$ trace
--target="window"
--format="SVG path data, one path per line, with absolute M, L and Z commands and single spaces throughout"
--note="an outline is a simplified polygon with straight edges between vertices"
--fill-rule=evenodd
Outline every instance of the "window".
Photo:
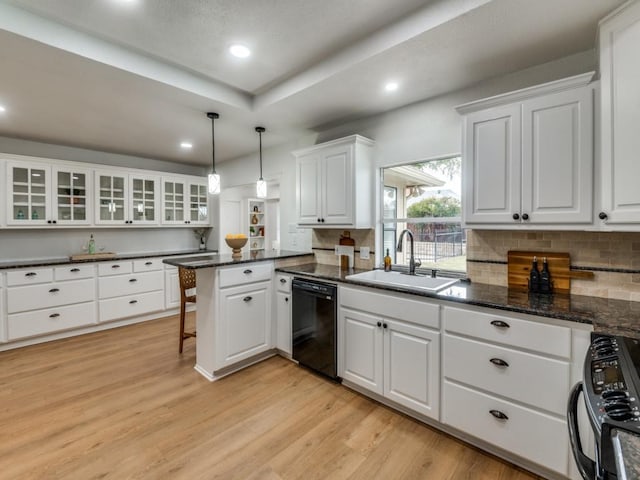
M 402 231 L 407 228 L 414 236 L 414 257 L 422 262 L 422 267 L 462 273 L 466 272 L 466 233 L 461 227 L 461 157 L 451 157 L 386 168 L 382 170 L 383 188 L 382 196 L 383 202 L 382 240 L 384 256 L 388 248 L 393 264 L 408 267 L 410 255 L 409 235 L 404 235 L 402 252 L 396 252 L 397 241 Z

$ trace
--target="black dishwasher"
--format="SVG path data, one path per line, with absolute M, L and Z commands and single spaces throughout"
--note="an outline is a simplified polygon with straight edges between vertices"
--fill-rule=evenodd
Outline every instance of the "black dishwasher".
M 336 322 L 337 314 L 336 307 L 337 287 L 331 284 L 298 278 L 294 278 L 292 285 L 292 332 L 293 358 L 302 365 L 333 379 L 337 379 L 336 342 Z

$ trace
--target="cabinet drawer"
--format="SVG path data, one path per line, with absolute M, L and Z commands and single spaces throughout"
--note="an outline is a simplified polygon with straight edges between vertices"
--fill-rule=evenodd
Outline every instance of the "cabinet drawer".
M 277 291 L 285 293 L 291 293 L 291 278 L 289 275 L 277 274 L 275 279 Z
M 28 312 L 13 314 L 8 315 L 8 339 L 11 340 L 50 333 L 63 330 L 75 328 L 95 323 L 95 302 L 84 303 Z
M 378 293 L 373 289 L 358 289 L 346 287 L 339 288 L 339 299 L 341 305 L 349 308 L 371 312 L 375 312 L 378 316 L 397 319 L 436 329 L 440 327 L 440 321 L 439 317 L 440 309 L 439 305 L 423 301 L 414 300 L 405 296 L 394 296 Z
M 13 313 L 91 301 L 95 300 L 95 287 L 93 279 L 80 280 L 29 286 L 16 287 L 8 289 L 7 301 L 8 313 Z
M 272 276 L 273 269 L 273 265 L 270 261 L 263 263 L 257 263 L 247 264 L 243 266 L 230 268 L 221 269 L 219 272 L 219 279 L 221 288 L 261 281 L 270 280 Z
M 56 281 L 61 281 L 91 278 L 95 275 L 95 265 L 79 264 L 72 264 L 56 267 L 54 269 L 54 277 Z
M 561 419 L 524 407 L 445 381 L 443 396 L 443 422 L 480 439 L 504 449 L 564 475 L 568 475 L 569 443 L 566 422 Z M 495 417 L 489 412 L 493 411 L 507 415 L 508 419 L 502 420 Z
M 53 268 L 35 268 L 33 269 L 28 269 L 12 270 L 7 272 L 7 285 L 11 286 L 28 285 L 49 282 L 53 281 Z
M 566 362 L 454 336 L 444 335 L 444 360 L 443 371 L 445 377 L 504 396 L 562 415 L 566 413 L 566 403 L 570 387 L 570 364 Z M 507 366 L 499 366 L 494 363 L 506 362 Z
M 114 262 L 105 262 L 99 264 L 98 269 L 99 276 L 104 276 L 125 274 L 133 272 L 132 261 L 124 261 L 120 262 L 116 261 Z
M 164 291 L 157 291 L 155 292 L 145 293 L 103 300 L 99 301 L 100 322 L 141 315 L 142 314 L 163 310 L 164 306 Z
M 133 272 L 142 272 L 151 271 L 162 270 L 164 265 L 161 258 L 146 258 L 146 259 L 133 260 Z
M 530 350 L 566 358 L 571 358 L 571 328 L 545 324 L 537 322 L 473 311 L 448 307 L 444 307 L 444 325 L 447 332 L 456 333 L 506 345 Z
M 127 275 L 111 276 L 99 279 L 99 298 L 101 299 L 147 292 L 164 289 L 164 275 L 162 271 L 154 271 L 156 272 L 139 273 L 135 273 Z

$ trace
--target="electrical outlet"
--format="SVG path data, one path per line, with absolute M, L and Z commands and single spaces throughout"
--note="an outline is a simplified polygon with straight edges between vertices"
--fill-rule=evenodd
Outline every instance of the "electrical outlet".
M 369 259 L 370 257 L 370 247 L 364 247 L 364 246 L 360 248 L 360 259 Z

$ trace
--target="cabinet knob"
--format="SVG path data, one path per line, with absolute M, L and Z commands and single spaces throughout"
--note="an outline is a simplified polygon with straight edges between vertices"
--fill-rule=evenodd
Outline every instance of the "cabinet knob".
M 507 415 L 502 412 L 498 410 L 493 410 L 493 409 L 488 412 L 496 418 L 502 420 L 508 420 L 509 418 Z
M 519 220 L 520 217 L 518 213 L 514 213 L 512 216 L 513 219 L 515 220 Z
M 382 326 L 382 322 L 378 321 L 377 323 L 377 327 L 381 327 Z
M 50 220 L 48 220 L 47 223 L 50 224 L 53 222 Z
M 317 222 L 320 223 L 321 221 L 321 219 L 319 218 L 317 218 Z
M 251 296 L 247 296 L 243 298 L 243 301 L 245 302 L 249 302 L 253 299 L 252 298 Z
M 286 279 L 282 278 L 280 280 L 281 285 L 282 284 L 286 283 Z
M 287 297 L 285 297 L 285 302 L 288 302 L 289 300 L 289 298 Z
M 509 367 L 509 363 L 499 358 L 491 358 L 489 361 L 493 364 L 499 367 L 503 367 L 504 368 Z
M 385 323 L 383 323 L 383 328 L 386 329 L 388 328 L 388 325 Z
M 325 220 L 323 217 L 321 220 L 321 223 L 324 223 L 325 221 Z
M 507 323 L 503 321 L 499 320 L 494 320 L 490 322 L 491 324 L 492 325 L 498 328 L 510 328 L 510 325 Z
M 57 220 L 53 220 L 52 222 L 53 224 L 57 224 Z
M 522 216 L 523 221 L 524 220 L 528 220 L 529 219 L 529 215 L 526 213 L 525 212 Z
M 608 217 L 608 215 L 604 212 L 600 212 L 598 216 L 600 220 L 606 220 Z

